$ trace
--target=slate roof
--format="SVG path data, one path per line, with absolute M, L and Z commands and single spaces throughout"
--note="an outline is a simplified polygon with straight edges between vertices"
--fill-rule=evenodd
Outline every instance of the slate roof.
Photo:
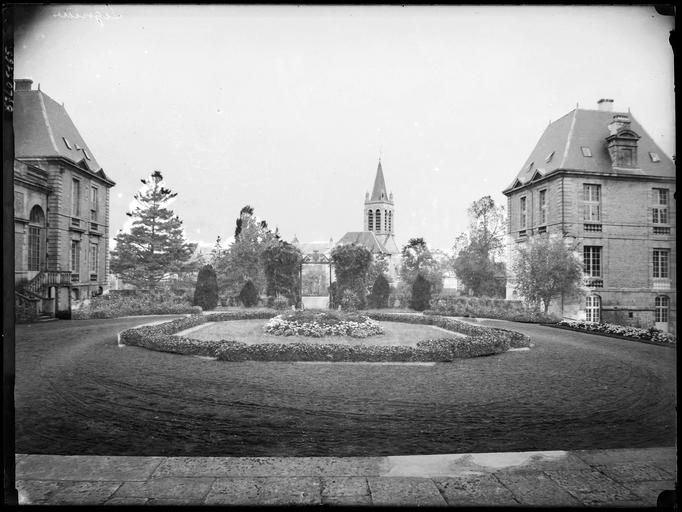
M 336 245 L 345 245 L 354 244 L 363 246 L 374 252 L 387 253 L 389 252 L 379 240 L 372 231 L 362 231 L 358 232 L 348 232 L 338 241 Z
M 667 177 L 675 177 L 675 164 L 653 140 L 631 113 L 580 109 L 575 109 L 552 123 L 546 129 L 514 180 L 504 191 L 510 191 L 518 181 L 522 184 L 529 182 L 538 171 L 542 177 L 559 170 L 574 170 L 588 172 L 604 172 L 628 175 L 645 175 Z M 630 129 L 641 137 L 638 142 L 638 168 L 613 170 L 605 139 L 610 135 L 608 125 L 616 114 L 627 115 L 631 120 Z M 584 156 L 580 147 L 589 147 L 593 157 Z M 651 160 L 649 152 L 657 153 L 660 160 L 657 164 Z M 546 161 L 551 153 L 553 157 Z
M 370 197 L 370 201 L 388 201 L 389 197 L 386 187 L 381 161 L 379 161 L 377 171 L 375 178 L 373 189 L 372 193 Z
M 14 113 L 15 157 L 19 158 L 64 157 L 80 167 L 83 161 L 90 171 L 99 175 L 108 181 L 111 181 L 104 173 L 100 165 L 63 106 L 39 90 L 14 90 Z M 70 148 L 66 145 L 65 139 L 69 142 Z M 85 155 L 83 149 L 88 153 L 89 159 Z

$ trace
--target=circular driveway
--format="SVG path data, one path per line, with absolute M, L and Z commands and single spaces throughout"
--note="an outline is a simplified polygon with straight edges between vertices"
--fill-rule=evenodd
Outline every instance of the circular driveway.
M 480 323 L 513 329 L 529 335 L 536 346 L 529 350 L 431 365 L 344 364 L 257 362 L 233 363 L 118 346 L 116 332 L 160 318 L 140 317 L 104 320 L 59 321 L 16 326 L 16 453 L 171 456 L 371 456 L 420 454 L 670 446 L 676 442 L 676 349 L 534 325 L 488 320 Z

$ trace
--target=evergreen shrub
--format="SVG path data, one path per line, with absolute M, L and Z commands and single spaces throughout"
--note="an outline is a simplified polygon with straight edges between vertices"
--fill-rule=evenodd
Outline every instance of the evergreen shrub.
M 259 298 L 258 292 L 255 286 L 251 280 L 247 280 L 239 294 L 239 298 L 243 306 L 249 308 L 257 305 Z
M 204 265 L 199 271 L 194 296 L 194 305 L 199 306 L 204 310 L 210 310 L 215 309 L 219 302 L 218 288 L 217 279 L 215 271 L 211 265 Z
M 412 287 L 412 295 L 410 305 L 411 308 L 417 311 L 423 311 L 430 307 L 431 291 L 431 283 L 420 274 L 419 273 Z
M 384 308 L 388 307 L 388 301 L 390 293 L 390 286 L 387 279 L 383 274 L 379 274 L 374 283 L 370 294 L 368 298 L 368 304 L 370 308 Z

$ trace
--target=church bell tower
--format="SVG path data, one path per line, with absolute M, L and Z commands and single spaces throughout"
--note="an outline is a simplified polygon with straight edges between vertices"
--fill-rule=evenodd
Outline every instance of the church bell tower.
M 364 205 L 364 231 L 373 231 L 378 238 L 384 239 L 393 235 L 395 226 L 393 193 L 388 194 L 382 167 L 381 160 L 379 160 L 373 188 L 371 195 L 366 193 Z

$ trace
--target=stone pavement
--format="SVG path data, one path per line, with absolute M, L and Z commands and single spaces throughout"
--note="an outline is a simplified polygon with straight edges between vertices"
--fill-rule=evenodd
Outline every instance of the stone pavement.
M 16 478 L 20 504 L 161 505 L 254 505 L 329 504 L 333 505 L 582 506 L 654 507 L 661 491 L 674 489 L 676 478 L 676 447 L 641 449 L 525 452 L 379 457 L 258 457 L 161 457 L 16 455 Z

